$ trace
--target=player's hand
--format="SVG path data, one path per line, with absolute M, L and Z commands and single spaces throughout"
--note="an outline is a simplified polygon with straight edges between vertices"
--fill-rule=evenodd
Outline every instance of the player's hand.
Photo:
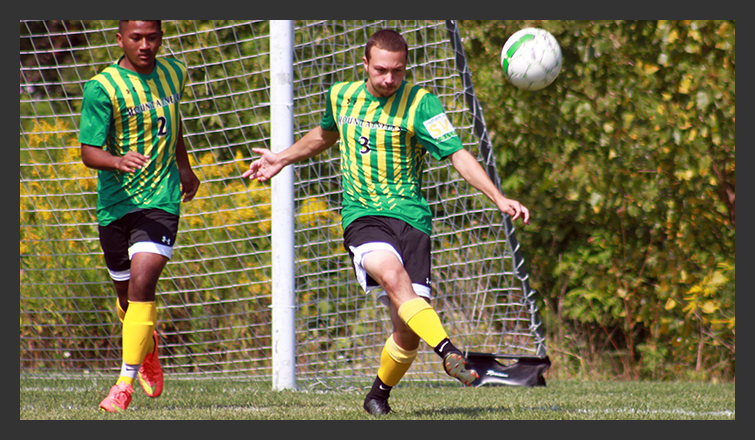
M 518 201 L 506 198 L 503 202 L 501 207 L 499 207 L 501 211 L 511 216 L 513 222 L 514 221 L 521 218 L 524 224 L 530 224 L 530 214 L 528 209 Z
M 132 173 L 139 169 L 143 168 L 144 166 L 148 165 L 150 157 L 141 154 L 135 151 L 129 150 L 124 156 L 120 157 L 115 166 L 117 170 L 123 172 Z
M 267 149 L 253 148 L 253 152 L 261 155 L 261 157 L 251 163 L 249 169 L 241 175 L 245 178 L 255 179 L 260 182 L 264 182 L 272 178 L 279 172 L 282 167 L 278 163 L 278 156 L 274 153 Z
M 181 190 L 182 202 L 187 202 L 192 200 L 196 194 L 199 188 L 200 184 L 200 180 L 196 176 L 192 169 L 190 169 L 180 170 Z

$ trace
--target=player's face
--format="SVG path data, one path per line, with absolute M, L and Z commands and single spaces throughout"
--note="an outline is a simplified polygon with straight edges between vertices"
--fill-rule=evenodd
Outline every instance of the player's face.
M 155 59 L 162 42 L 162 32 L 158 24 L 153 21 L 128 21 L 124 26 L 121 33 L 116 33 L 116 38 L 119 46 L 124 52 L 125 57 L 121 65 L 121 67 L 143 74 L 147 74 L 151 73 L 155 65 Z
M 363 59 L 365 70 L 367 74 L 367 89 L 374 97 L 388 97 L 395 93 L 405 77 L 407 61 L 407 55 L 404 51 L 398 52 L 393 52 L 381 49 L 373 46 L 370 50 L 370 61 L 365 56 Z

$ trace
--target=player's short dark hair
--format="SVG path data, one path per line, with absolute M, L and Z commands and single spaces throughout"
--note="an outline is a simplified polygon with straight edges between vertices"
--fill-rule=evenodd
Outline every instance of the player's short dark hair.
M 372 35 L 368 40 L 365 47 L 365 56 L 368 61 L 370 60 L 370 51 L 373 46 L 390 52 L 404 52 L 408 57 L 408 46 L 403 36 L 395 30 L 387 29 L 381 29 L 372 34 Z
M 149 21 L 157 23 L 159 29 L 162 30 L 161 27 L 161 20 L 119 20 L 119 33 L 123 34 L 123 29 L 126 23 L 130 21 Z

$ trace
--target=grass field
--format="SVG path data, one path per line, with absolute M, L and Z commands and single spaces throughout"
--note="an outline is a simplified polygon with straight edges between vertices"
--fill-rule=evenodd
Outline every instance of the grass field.
M 494 387 L 466 388 L 452 382 L 435 385 L 407 382 L 396 387 L 392 393 L 391 406 L 396 413 L 383 418 L 394 420 L 457 420 L 466 421 L 489 420 L 735 420 L 735 385 L 692 382 L 589 382 L 571 381 L 549 381 L 546 387 L 528 388 Z M 22 377 L 20 381 L 20 420 L 351 420 L 374 420 L 362 410 L 362 402 L 368 386 L 346 390 L 273 391 L 269 383 L 223 379 L 167 380 L 164 393 L 157 400 L 146 397 L 137 385 L 131 405 L 126 413 L 112 414 L 98 410 L 99 401 L 104 398 L 111 384 L 112 378 L 50 379 L 31 379 Z

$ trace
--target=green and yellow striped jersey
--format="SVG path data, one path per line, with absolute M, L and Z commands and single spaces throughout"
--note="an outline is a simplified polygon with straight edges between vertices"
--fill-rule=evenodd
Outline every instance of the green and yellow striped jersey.
M 392 96 L 385 98 L 372 96 L 367 90 L 365 81 L 335 83 L 328 91 L 326 107 L 320 126 L 327 131 L 338 131 L 340 135 L 340 148 L 343 194 L 342 221 L 344 229 L 357 218 L 370 215 L 379 215 L 397 218 L 430 235 L 432 230 L 432 214 L 422 192 L 424 157 L 428 151 L 438 161 L 463 148 L 461 141 L 446 115 L 438 97 L 418 86 L 405 81 Z
M 84 87 L 79 138 L 79 143 L 101 147 L 116 156 L 122 156 L 131 150 L 150 156 L 149 165 L 130 174 L 117 171 L 99 171 L 97 215 L 99 224 L 104 226 L 135 209 L 144 208 L 159 208 L 179 216 L 180 210 L 180 178 L 176 161 L 176 148 L 180 124 L 179 103 L 188 80 L 187 70 L 183 62 L 170 58 L 157 58 L 154 72 L 145 75 L 122 68 L 116 63 L 111 65 L 87 82 Z

